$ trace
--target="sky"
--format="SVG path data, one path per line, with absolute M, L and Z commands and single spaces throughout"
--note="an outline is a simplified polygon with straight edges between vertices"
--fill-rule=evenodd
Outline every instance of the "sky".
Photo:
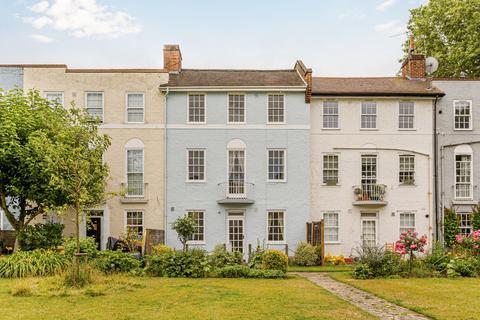
M 0 0 L 0 64 L 41 63 L 61 63 L 73 68 L 100 68 L 133 67 L 163 68 L 163 44 L 179 44 L 182 52 L 184 68 L 286 69 L 293 67 L 296 60 L 301 59 L 307 66 L 312 68 L 314 76 L 394 76 L 400 68 L 401 46 L 406 38 L 405 28 L 409 15 L 409 9 L 425 4 L 426 0 L 173 0 Z

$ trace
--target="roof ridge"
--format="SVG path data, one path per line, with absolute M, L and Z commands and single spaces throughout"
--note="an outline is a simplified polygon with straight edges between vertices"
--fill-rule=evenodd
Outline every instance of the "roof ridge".
M 296 70 L 292 69 L 192 69 L 190 68 L 186 69 L 182 68 L 181 71 L 219 71 L 238 72 L 288 72 L 293 72 Z
M 384 77 L 325 77 L 319 76 L 321 77 L 313 77 L 313 79 L 402 79 L 404 78 L 396 76 Z

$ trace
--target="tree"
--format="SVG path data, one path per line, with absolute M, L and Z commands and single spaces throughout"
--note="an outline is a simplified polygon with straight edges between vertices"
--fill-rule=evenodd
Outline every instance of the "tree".
M 179 239 L 183 246 L 183 247 L 184 252 L 187 248 L 187 241 L 190 240 L 194 233 L 196 229 L 196 222 L 191 218 L 186 215 L 185 216 L 177 218 L 172 224 L 172 229 L 176 231 Z
M 57 139 L 48 150 L 50 155 L 48 167 L 51 171 L 51 177 L 50 184 L 58 189 L 64 197 L 64 208 L 72 209 L 75 219 L 76 254 L 74 258 L 75 272 L 74 277 L 79 275 L 80 233 L 80 223 L 86 209 L 96 207 L 106 200 L 107 195 L 105 190 L 109 173 L 108 165 L 103 162 L 103 155 L 110 145 L 110 137 L 98 132 L 98 121 L 90 116 L 85 111 L 77 109 L 72 106 L 68 113 L 66 126 L 61 131 L 57 132 Z
M 51 183 L 52 172 L 48 164 L 51 153 L 51 147 L 57 139 L 57 133 L 63 130 L 66 123 L 67 112 L 60 104 L 46 100 L 36 91 L 24 92 L 20 90 L 12 90 L 0 96 L 0 206 L 8 220 L 17 234 L 21 233 L 35 218 L 56 208 L 64 203 L 64 196 L 57 186 Z M 20 244 L 17 237 L 14 250 L 20 250 Z
M 444 240 L 445 244 L 448 248 L 452 248 L 456 241 L 456 235 L 460 233 L 459 220 L 458 216 L 453 208 L 444 208 L 444 219 L 443 223 L 444 233 Z
M 460 76 L 464 74 L 471 77 L 480 76 L 480 0 L 430 0 L 426 5 L 410 10 L 410 18 L 407 25 L 408 33 L 415 38 L 416 51 L 425 55 L 436 57 L 439 61 L 439 69 L 433 74 L 437 77 L 441 77 Z M 404 52 L 408 53 L 408 39 L 403 46 Z

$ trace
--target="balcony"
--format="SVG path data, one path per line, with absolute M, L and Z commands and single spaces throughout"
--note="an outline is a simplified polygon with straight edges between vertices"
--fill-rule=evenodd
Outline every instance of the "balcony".
M 361 185 L 353 186 L 355 201 L 354 199 L 353 205 L 358 206 L 363 206 L 378 207 L 387 205 L 387 201 L 385 201 L 386 185 L 380 184 L 363 184 Z
M 246 204 L 246 205 L 254 203 L 254 184 L 252 183 L 240 181 L 231 181 L 227 182 L 222 182 L 217 185 L 218 189 L 218 196 L 219 200 L 217 200 L 217 204 Z
M 121 189 L 122 195 L 120 198 L 121 203 L 145 203 L 149 202 L 145 195 L 147 194 L 147 183 L 140 184 L 136 184 L 132 186 L 128 186 L 128 184 L 126 183 L 121 183 Z

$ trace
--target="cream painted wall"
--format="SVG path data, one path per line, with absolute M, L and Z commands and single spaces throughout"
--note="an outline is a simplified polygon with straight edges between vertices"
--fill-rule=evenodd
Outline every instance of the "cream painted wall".
M 434 214 L 433 207 L 433 113 L 432 100 L 418 98 L 404 99 L 415 103 L 415 130 L 404 131 L 398 130 L 398 115 L 400 98 L 376 98 L 372 99 L 352 98 L 324 99 L 318 97 L 313 99 L 311 106 L 311 218 L 314 221 L 322 219 L 323 211 L 335 211 L 339 213 L 339 243 L 326 244 L 326 252 L 332 254 L 350 256 L 353 248 L 361 244 L 361 212 L 377 211 L 377 244 L 394 243 L 399 237 L 400 211 L 415 211 L 416 229 L 420 234 L 427 234 L 432 239 L 431 220 Z M 356 206 L 352 204 L 354 200 L 353 186 L 361 184 L 361 154 L 377 154 L 377 183 L 386 185 L 386 206 L 376 208 Z M 327 186 L 323 184 L 323 156 L 326 152 L 339 154 L 339 186 Z M 399 159 L 400 154 L 415 154 L 415 186 L 403 186 L 398 183 Z M 322 129 L 322 106 L 324 100 L 337 100 L 339 104 L 339 130 Z M 361 102 L 368 100 L 377 102 L 377 130 L 360 130 L 361 116 Z
M 119 237 L 125 230 L 125 211 L 129 209 L 144 211 L 144 228 L 164 229 L 164 197 L 165 193 L 164 184 L 164 121 L 165 99 L 163 94 L 158 89 L 158 85 L 168 82 L 168 74 L 161 72 L 156 73 L 148 72 L 92 72 L 74 73 L 62 68 L 24 68 L 24 89 L 37 89 L 43 94 L 47 91 L 63 91 L 65 104 L 67 107 L 73 102 L 78 107 L 84 107 L 85 91 L 102 91 L 104 95 L 104 123 L 101 127 L 101 131 L 112 138 L 112 144 L 105 156 L 105 161 L 109 164 L 111 178 L 108 184 L 108 191 L 120 191 L 122 183 L 126 183 L 126 154 L 125 145 L 131 139 L 140 139 L 144 145 L 144 181 L 147 185 L 145 197 L 148 203 L 121 203 L 121 197 L 117 197 L 107 200 L 104 208 L 102 247 L 104 247 L 108 236 Z M 144 93 L 145 101 L 145 124 L 128 124 L 126 120 L 126 96 L 127 92 L 139 92 Z M 66 228 L 65 233 L 70 234 L 74 228 L 69 224 L 70 218 L 65 217 Z

